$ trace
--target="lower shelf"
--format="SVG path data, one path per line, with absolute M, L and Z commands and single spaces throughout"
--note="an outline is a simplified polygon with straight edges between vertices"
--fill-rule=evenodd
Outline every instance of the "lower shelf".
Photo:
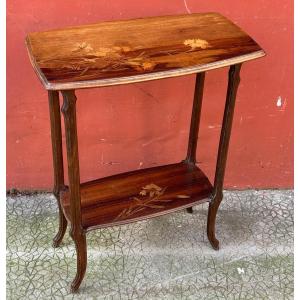
M 196 166 L 183 162 L 179 163 L 134 171 L 116 175 L 81 184 L 81 189 L 82 223 L 84 229 L 90 229 L 123 224 L 162 215 L 208 201 L 212 191 L 212 186 L 205 174 Z M 70 197 L 68 189 L 61 192 L 60 197 L 64 212 L 68 220 L 70 220 Z

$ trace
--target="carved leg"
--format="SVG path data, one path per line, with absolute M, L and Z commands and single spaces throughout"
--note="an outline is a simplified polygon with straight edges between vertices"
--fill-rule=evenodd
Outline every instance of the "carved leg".
M 53 239 L 53 247 L 56 248 L 60 245 L 65 234 L 67 227 L 67 221 L 63 213 L 58 196 L 57 199 L 59 210 L 59 229 L 56 235 Z
M 75 277 L 71 285 L 71 291 L 72 293 L 77 291 L 84 277 L 86 271 L 87 263 L 87 251 L 86 238 L 86 234 L 84 231 L 73 233 L 72 234 L 72 230 L 70 230 L 70 234 L 75 244 L 77 255 L 77 272 Z
M 217 161 L 214 183 L 213 195 L 209 206 L 207 224 L 207 235 L 210 242 L 213 248 L 217 250 L 219 249 L 219 242 L 215 236 L 215 226 L 216 216 L 218 209 L 223 197 L 223 186 L 226 164 L 228 150 L 230 138 L 232 124 L 234 112 L 235 102 L 238 86 L 240 81 L 240 77 L 239 75 L 241 67 L 241 63 L 230 67 L 229 74 L 229 79 L 228 83 L 226 101 L 222 125 L 222 127 L 219 145 Z
M 201 72 L 203 73 L 198 73 L 196 76 L 196 81 L 195 88 L 193 105 L 192 112 L 192 116 L 190 126 L 189 138 L 188 145 L 187 156 L 185 160 L 185 162 L 195 165 L 196 163 L 196 153 L 198 137 L 200 117 L 201 113 L 202 102 L 205 76 L 205 72 Z M 194 208 L 190 207 L 186 209 L 188 213 L 193 213 L 193 209 Z
M 223 197 L 222 193 L 221 195 L 215 196 L 209 204 L 208 214 L 207 223 L 207 235 L 210 243 L 214 250 L 219 250 L 219 241 L 216 239 L 215 234 L 215 228 L 216 216 L 218 209 Z
M 67 221 L 63 213 L 60 202 L 59 195 L 60 190 L 64 187 L 64 173 L 63 164 L 62 145 L 61 122 L 60 111 L 59 96 L 57 91 L 49 91 L 48 94 L 49 105 L 50 117 L 51 129 L 52 151 L 53 160 L 54 176 L 54 187 L 53 192 L 57 200 L 59 211 L 59 229 L 56 235 L 53 240 L 53 247 L 58 247 L 62 240 L 66 231 L 67 225 Z
M 64 115 L 65 125 L 68 166 L 69 187 L 70 199 L 71 228 L 70 234 L 74 241 L 76 247 L 77 257 L 77 271 L 76 276 L 71 285 L 71 291 L 74 292 L 79 288 L 85 274 L 87 263 L 86 234 L 82 227 L 80 185 L 80 183 L 78 149 L 76 116 L 76 97 L 73 90 L 66 91 L 62 91 L 64 100 L 62 108 L 62 111 Z

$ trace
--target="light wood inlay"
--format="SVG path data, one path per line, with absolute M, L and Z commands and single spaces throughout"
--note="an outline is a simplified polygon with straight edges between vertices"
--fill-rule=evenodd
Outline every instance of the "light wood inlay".
M 227 66 L 261 57 L 266 54 L 253 39 L 225 17 L 216 13 L 198 14 L 156 17 L 131 20 L 102 22 L 95 24 L 34 33 L 30 33 L 26 39 L 26 43 L 32 64 L 36 72 L 46 89 L 51 90 L 63 90 L 114 85 L 151 80 L 190 74 Z
M 98 228 L 128 223 L 165 214 L 170 212 L 179 210 L 190 206 L 208 201 L 213 189 L 211 184 L 208 179 L 198 167 L 192 164 L 184 163 L 179 163 L 168 165 L 129 172 L 112 176 L 81 184 L 80 188 L 81 194 L 82 218 L 82 224 L 83 228 L 88 230 Z M 70 194 L 67 188 L 65 191 L 61 191 L 61 199 L 64 211 L 68 219 L 71 219 L 70 208 Z M 151 194 L 152 187 L 160 189 L 159 197 L 155 194 Z

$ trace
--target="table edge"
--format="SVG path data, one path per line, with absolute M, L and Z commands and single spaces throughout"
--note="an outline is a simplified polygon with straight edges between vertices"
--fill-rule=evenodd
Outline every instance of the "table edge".
M 45 88 L 47 90 L 57 90 L 55 89 L 51 89 L 49 88 L 50 84 L 39 67 L 32 53 L 32 51 L 29 36 L 27 35 L 25 39 L 25 43 L 30 62 L 35 72 L 42 84 Z
M 257 51 L 247 54 L 231 58 L 216 62 L 192 66 L 190 67 L 174 69 L 166 71 L 130 76 L 114 78 L 103 79 L 72 82 L 58 82 L 54 83 L 48 82 L 46 78 L 40 74 L 39 68 L 33 63 L 34 68 L 44 87 L 48 90 L 67 90 L 102 87 L 127 84 L 169 78 L 193 74 L 207 71 L 219 68 L 225 67 L 263 57 L 267 54 L 262 49 Z

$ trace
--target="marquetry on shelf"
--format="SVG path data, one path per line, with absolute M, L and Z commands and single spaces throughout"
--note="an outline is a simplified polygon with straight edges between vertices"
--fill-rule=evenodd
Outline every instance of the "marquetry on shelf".
M 181 163 L 139 170 L 108 177 L 85 183 L 80 185 L 81 199 L 82 224 L 84 229 L 90 229 L 123 224 L 161 215 L 198 204 L 207 200 L 211 194 L 212 190 L 212 186 L 207 178 L 201 170 L 193 164 Z M 68 189 L 61 191 L 61 198 L 63 209 L 68 220 L 71 220 L 70 215 L 70 194 Z
M 237 90 L 240 79 L 239 74 L 242 63 L 266 55 L 261 47 L 248 35 L 228 19 L 216 13 L 197 14 L 155 17 L 131 20 L 105 22 L 28 34 L 26 44 L 32 65 L 38 77 L 48 92 L 50 115 L 54 176 L 54 194 L 58 200 L 59 214 L 59 230 L 54 240 L 54 247 L 59 246 L 65 233 L 68 221 L 71 225 L 70 234 L 76 244 L 77 258 L 77 274 L 71 286 L 72 291 L 77 291 L 85 274 L 87 262 L 86 232 L 93 229 L 128 223 L 162 215 L 186 208 L 192 214 L 192 206 L 209 201 L 207 228 L 207 236 L 213 248 L 218 249 L 219 243 L 215 236 L 215 223 L 217 211 L 222 199 L 223 182 Z M 139 82 L 184 75 L 196 74 L 194 99 L 186 157 L 182 162 L 124 173 L 80 184 L 76 114 L 76 89 L 101 87 Z M 205 74 L 207 70 L 230 66 L 227 94 L 218 151 L 216 170 L 213 185 L 196 165 L 196 152 Z M 64 117 L 69 181 L 69 187 L 64 184 L 64 176 L 60 108 Z M 59 92 L 63 95 L 63 105 L 60 107 Z

